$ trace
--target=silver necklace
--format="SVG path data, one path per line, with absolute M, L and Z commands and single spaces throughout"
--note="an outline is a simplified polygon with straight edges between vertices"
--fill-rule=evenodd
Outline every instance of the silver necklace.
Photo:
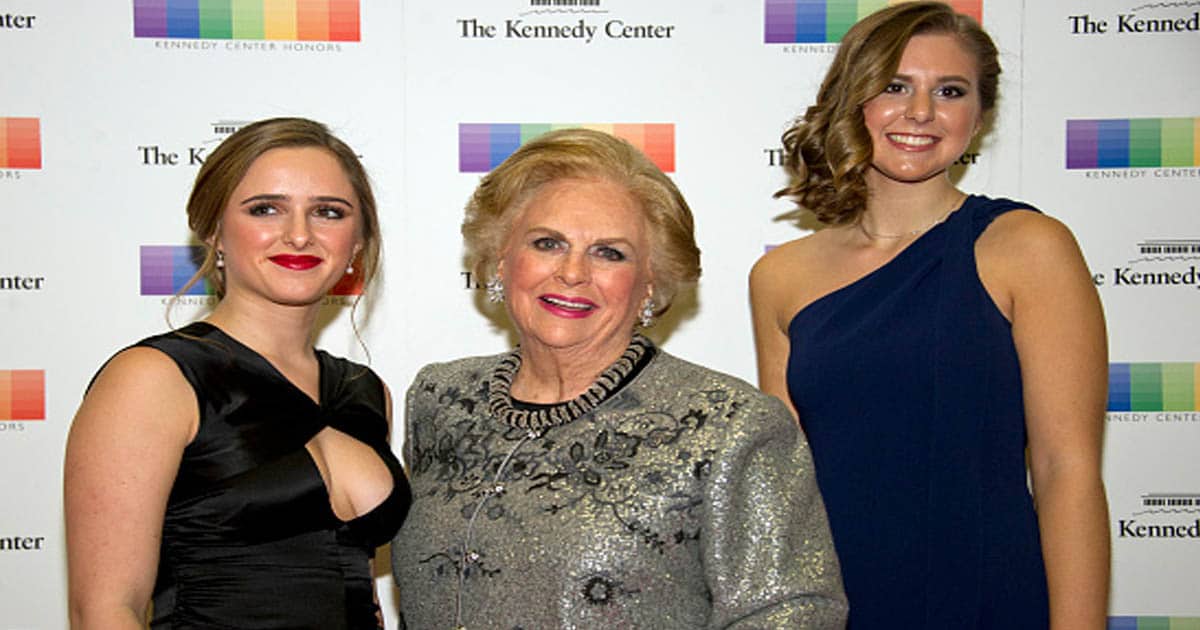
M 510 391 L 522 361 L 519 346 L 503 358 L 493 372 L 489 388 L 488 408 L 491 415 L 511 427 L 526 430 L 541 431 L 568 423 L 590 412 L 611 396 L 642 361 L 646 354 L 652 352 L 654 345 L 647 338 L 635 334 L 627 348 L 614 364 L 601 373 L 589 388 L 572 400 L 533 409 L 519 409 L 514 406 Z
M 862 233 L 871 239 L 876 240 L 886 239 L 891 240 L 902 239 L 919 235 L 931 229 L 946 220 L 953 211 L 960 206 L 964 197 L 960 195 L 947 211 L 942 215 L 927 225 L 910 231 L 898 234 L 888 234 L 872 232 L 866 228 L 860 215 L 857 225 Z

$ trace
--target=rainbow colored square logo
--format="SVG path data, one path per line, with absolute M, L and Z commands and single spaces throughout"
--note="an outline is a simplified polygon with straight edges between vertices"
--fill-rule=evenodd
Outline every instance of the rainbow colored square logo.
M 1170 617 L 1148 616 L 1113 616 L 1108 618 L 1107 630 L 1200 630 L 1200 617 Z
M 1150 167 L 1189 167 L 1200 166 L 1200 117 L 1186 118 L 1160 118 L 1069 120 L 1066 124 L 1066 168 L 1071 169 L 1139 168 Z
M 195 274 L 203 262 L 205 255 L 205 248 L 201 246 L 145 245 L 140 247 L 140 295 L 176 295 Z M 184 295 L 210 295 L 214 293 L 212 287 L 202 279 L 190 287 Z
M 0 370 L 0 421 L 45 420 L 45 375 L 43 370 Z
M 221 39 L 315 41 L 360 41 L 359 0 L 134 0 L 134 37 L 142 38 Z
M 1200 411 L 1200 402 L 1196 395 L 1200 390 L 1200 363 L 1111 363 L 1109 367 L 1109 387 L 1108 410 L 1113 412 L 1166 411 Z
M 627 141 L 642 152 L 664 172 L 675 172 L 675 132 L 673 123 L 580 124 L 555 124 L 461 123 L 459 127 L 459 173 L 482 173 L 492 170 L 524 143 L 551 130 L 567 128 L 586 128 L 611 134 Z
M 839 42 L 852 25 L 864 17 L 884 7 L 901 3 L 907 0 L 765 0 L 765 22 L 764 43 L 826 43 Z M 983 0 L 949 0 L 948 3 L 956 12 L 971 16 L 982 24 Z
M 11 169 L 40 169 L 42 165 L 40 134 L 40 120 L 35 118 L 0 117 L 0 168 Z

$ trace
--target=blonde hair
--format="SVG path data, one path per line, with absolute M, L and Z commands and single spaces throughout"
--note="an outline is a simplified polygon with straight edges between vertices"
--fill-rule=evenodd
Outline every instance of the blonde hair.
M 495 273 L 499 256 L 518 215 L 544 185 L 563 179 L 606 179 L 627 190 L 645 217 L 651 233 L 651 266 L 654 276 L 654 299 L 660 313 L 668 309 L 680 285 L 698 280 L 700 273 L 700 252 L 694 237 L 694 224 L 691 210 L 677 187 L 653 162 L 626 141 L 606 133 L 580 128 L 550 131 L 521 146 L 500 165 L 483 178 L 467 204 L 462 230 L 466 247 L 468 265 L 479 278 L 489 278 Z

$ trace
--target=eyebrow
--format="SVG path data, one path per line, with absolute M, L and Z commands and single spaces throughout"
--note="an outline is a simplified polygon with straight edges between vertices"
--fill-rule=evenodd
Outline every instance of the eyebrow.
M 554 229 L 542 226 L 533 226 L 525 233 L 530 234 L 537 232 L 541 232 L 551 237 L 561 240 L 568 240 L 564 234 Z M 622 243 L 633 247 L 633 241 L 625 237 L 609 237 L 605 238 L 600 238 L 595 240 L 591 245 L 608 245 L 616 243 Z
M 285 201 L 291 198 L 289 195 L 279 194 L 258 194 L 244 199 L 239 203 L 244 204 L 256 201 Z M 352 203 L 345 199 L 337 196 L 316 196 L 308 198 L 312 201 L 331 203 L 340 203 L 352 207 Z
M 944 76 L 938 77 L 938 82 L 961 82 L 970 85 L 971 81 L 966 77 L 959 75 L 948 75 Z M 907 81 L 912 81 L 912 75 L 897 73 L 895 77 Z

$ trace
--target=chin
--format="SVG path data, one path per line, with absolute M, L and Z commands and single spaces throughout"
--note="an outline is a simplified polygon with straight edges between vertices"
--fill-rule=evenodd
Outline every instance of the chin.
M 327 296 L 332 287 L 329 287 L 324 290 L 316 289 L 297 290 L 287 291 L 279 291 L 269 296 L 272 301 L 278 304 L 288 306 L 309 306 L 321 303 Z

